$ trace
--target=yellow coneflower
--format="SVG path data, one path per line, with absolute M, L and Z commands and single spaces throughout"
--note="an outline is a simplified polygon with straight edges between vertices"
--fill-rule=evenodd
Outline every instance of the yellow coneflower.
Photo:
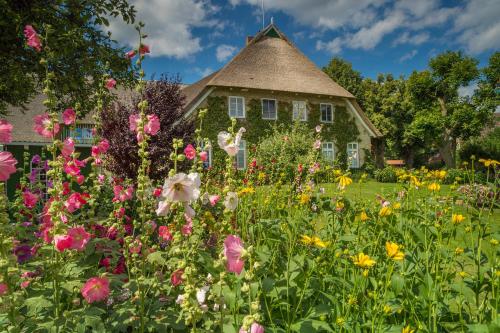
M 312 245 L 316 246 L 320 248 L 325 248 L 328 246 L 329 242 L 325 242 L 320 239 L 319 237 L 315 236 L 311 237 L 306 235 L 302 235 L 301 238 L 301 242 L 305 244 L 306 245 Z
M 355 256 L 353 257 L 353 261 L 356 266 L 363 268 L 370 268 L 374 266 L 376 262 L 376 261 L 370 258 L 371 257 L 367 255 L 362 252 Z
M 242 196 L 246 194 L 251 194 L 255 193 L 255 189 L 252 187 L 246 187 L 242 189 L 238 192 L 239 197 L 240 196 Z
M 409 326 L 411 325 L 408 325 L 402 329 L 402 333 L 413 333 L 416 331 Z
M 464 251 L 464 249 L 460 247 L 457 247 L 455 250 L 455 255 L 459 255 L 463 253 Z
M 369 220 L 369 218 L 365 211 L 362 211 L 360 215 L 360 221 L 365 222 Z
M 401 204 L 398 202 L 397 202 L 393 204 L 392 208 L 395 210 L 397 210 L 401 208 Z
M 385 206 L 381 208 L 379 212 L 379 216 L 382 217 L 386 217 L 391 215 L 392 213 L 392 211 L 390 207 L 389 206 Z
M 496 161 L 497 160 L 487 159 L 479 159 L 479 162 L 484 163 L 482 164 L 486 167 L 490 167 L 490 166 L 494 167 L 500 164 L 500 162 Z
M 428 190 L 432 191 L 436 191 L 436 192 L 440 190 L 440 185 L 437 183 L 434 182 L 428 185 Z
M 310 202 L 310 196 L 308 194 L 302 193 L 299 198 L 300 204 L 306 204 Z
M 459 224 L 465 220 L 465 217 L 463 215 L 459 214 L 452 214 L 452 223 L 456 225 Z
M 338 187 L 343 190 L 344 189 L 353 182 L 351 178 L 346 174 L 338 177 L 337 180 L 339 183 Z
M 336 210 L 339 211 L 343 210 L 345 206 L 344 202 L 342 201 L 337 201 L 336 204 Z
M 385 246 L 388 257 L 394 260 L 403 260 L 405 255 L 404 253 L 400 251 L 400 247 L 402 247 L 396 243 L 391 242 L 387 241 Z

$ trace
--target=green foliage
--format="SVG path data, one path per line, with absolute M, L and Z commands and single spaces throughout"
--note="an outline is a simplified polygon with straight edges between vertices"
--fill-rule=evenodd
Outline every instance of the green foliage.
M 393 183 L 397 182 L 398 178 L 396 171 L 396 168 L 389 166 L 386 167 L 382 169 L 375 170 L 374 175 L 375 179 L 380 182 L 385 183 Z
M 339 57 L 335 57 L 330 60 L 327 66 L 323 67 L 323 71 L 333 80 L 351 93 L 357 98 L 361 105 L 363 105 L 363 94 L 362 83 L 363 79 L 360 73 L 352 68 L 352 64 L 345 60 Z
M 42 38 L 48 37 L 48 41 L 42 40 L 42 54 L 51 59 L 51 70 L 53 75 L 54 90 L 61 110 L 80 102 L 82 114 L 95 108 L 97 100 L 95 92 L 99 87 L 102 74 L 107 73 L 121 83 L 132 82 L 132 73 L 129 68 L 129 63 L 123 56 L 123 52 L 104 30 L 109 25 L 108 19 L 121 17 L 125 23 L 134 23 L 135 9 L 124 0 L 94 0 L 82 2 L 57 0 L 48 2 L 41 0 L 30 1 L 0 0 L 2 15 L 0 19 L 0 44 L 2 48 L 0 55 L 0 114 L 4 113 L 8 105 L 23 107 L 33 95 L 41 92 L 41 85 L 46 75 L 45 66 L 40 63 L 40 54 L 27 46 L 23 32 L 25 25 L 32 25 Z
M 497 127 L 491 132 L 484 137 L 476 138 L 470 140 L 464 143 L 459 150 L 459 154 L 462 161 L 469 161 L 473 155 L 477 158 L 492 159 L 500 161 L 500 128 Z

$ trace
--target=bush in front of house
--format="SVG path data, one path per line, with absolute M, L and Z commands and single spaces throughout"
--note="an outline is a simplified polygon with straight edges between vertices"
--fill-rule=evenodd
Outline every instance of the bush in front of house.
M 374 176 L 377 181 L 384 183 L 394 183 L 398 181 L 398 177 L 397 170 L 396 168 L 389 166 L 384 167 L 386 168 L 375 170 L 374 172 Z
M 500 160 L 500 127 L 496 127 L 493 131 L 489 133 L 484 137 L 472 139 L 464 143 L 459 152 L 460 159 L 463 161 L 470 161 L 472 157 L 497 160 Z

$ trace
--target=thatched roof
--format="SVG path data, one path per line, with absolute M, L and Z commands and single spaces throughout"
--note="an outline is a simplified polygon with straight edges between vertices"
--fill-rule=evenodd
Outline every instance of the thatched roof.
M 355 103 L 355 97 L 334 81 L 320 69 L 286 38 L 287 37 L 272 23 L 253 38 L 249 40 L 246 46 L 228 63 L 220 70 L 183 89 L 186 96 L 185 110 L 190 113 L 205 95 L 208 89 L 215 87 L 233 87 L 274 91 L 301 93 L 346 98 Z M 366 124 L 376 136 L 381 136 L 380 132 L 376 129 L 356 103 L 354 107 Z

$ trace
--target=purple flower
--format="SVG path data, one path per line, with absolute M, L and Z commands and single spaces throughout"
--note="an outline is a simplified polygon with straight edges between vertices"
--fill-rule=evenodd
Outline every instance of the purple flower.
M 32 158 L 31 163 L 34 164 L 39 164 L 41 161 L 41 157 L 38 155 L 34 155 Z
M 18 263 L 23 263 L 31 258 L 32 254 L 32 251 L 30 246 L 25 244 L 17 246 L 14 250 L 14 254 L 16 255 Z

